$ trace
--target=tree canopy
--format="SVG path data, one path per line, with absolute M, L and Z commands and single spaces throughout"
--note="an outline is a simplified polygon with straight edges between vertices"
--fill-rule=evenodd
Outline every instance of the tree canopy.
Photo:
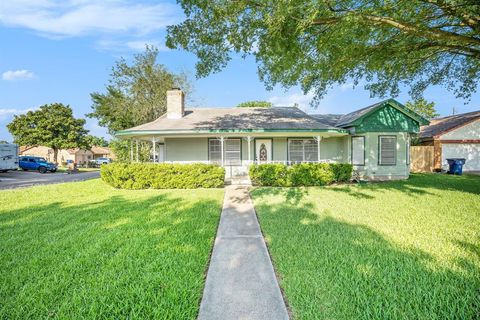
M 89 135 L 86 137 L 86 141 L 87 139 L 89 145 L 92 146 L 107 147 L 109 146 L 109 142 L 103 137 L 99 137 L 91 135 Z
M 434 102 L 429 102 L 426 100 L 422 98 L 416 100 L 407 102 L 405 106 L 418 114 L 429 120 L 437 117 L 441 115 L 436 111 Z
M 165 66 L 157 63 L 158 49 L 147 45 L 145 52 L 135 55 L 131 64 L 124 58 L 120 58 L 113 67 L 104 93 L 96 92 L 91 94 L 93 111 L 86 116 L 93 118 L 97 118 L 101 126 L 107 127 L 110 133 L 152 121 L 159 117 L 166 112 L 166 91 L 174 87 L 179 87 L 188 94 L 192 91 L 192 87 L 185 74 L 175 74 L 167 70 Z
M 429 85 L 442 85 L 455 93 L 457 97 L 468 99 L 476 89 L 480 78 L 480 3 L 476 0 L 302 0 L 289 1 L 277 0 L 249 0 L 227 1 L 179 0 L 187 18 L 180 24 L 168 27 L 167 45 L 171 48 L 182 48 L 198 55 L 197 75 L 201 77 L 219 71 L 227 65 L 233 53 L 250 54 L 256 58 L 259 76 L 269 89 L 276 85 L 290 87 L 299 84 L 305 93 L 313 91 L 315 95 L 314 104 L 331 86 L 353 80 L 356 85 L 361 81 L 366 81 L 365 87 L 374 96 L 397 96 L 402 85 L 409 87 L 411 96 L 418 99 Z
M 266 101 L 245 101 L 247 102 L 243 102 L 237 105 L 237 107 L 244 108 L 269 108 L 273 106 L 274 105 L 270 102 Z
M 68 148 L 77 148 L 76 147 L 88 149 L 90 147 L 88 143 L 87 136 L 88 130 L 84 129 L 85 119 L 78 119 L 74 118 L 72 109 L 68 105 L 64 105 L 60 103 L 42 105 L 38 110 L 33 111 L 29 111 L 25 114 L 19 115 L 15 115 L 13 121 L 6 126 L 12 135 L 15 143 L 22 145 L 41 145 L 49 147 L 54 150 L 54 160 L 57 161 L 58 150 Z

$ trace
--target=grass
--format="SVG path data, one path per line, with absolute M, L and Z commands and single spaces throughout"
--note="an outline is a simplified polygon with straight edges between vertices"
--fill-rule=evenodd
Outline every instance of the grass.
M 256 188 L 252 192 L 257 212 L 284 294 L 295 319 L 471 319 L 480 317 L 480 176 L 455 176 L 418 174 L 405 181 L 361 185 L 352 185 L 310 188 Z
M 197 316 L 207 266 L 220 214 L 223 189 L 199 189 L 194 191 L 148 190 L 137 191 L 115 190 L 97 179 L 83 182 L 61 184 L 6 191 L 0 191 L 0 319 L 30 319 L 49 318 L 72 319 L 193 319 Z

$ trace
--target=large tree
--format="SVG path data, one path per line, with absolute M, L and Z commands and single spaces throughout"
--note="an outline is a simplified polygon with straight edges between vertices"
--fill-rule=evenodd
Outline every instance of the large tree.
M 168 28 L 167 45 L 172 48 L 183 48 L 198 55 L 197 76 L 204 76 L 223 69 L 231 58 L 232 53 L 252 54 L 257 59 L 259 76 L 269 89 L 278 84 L 288 87 L 299 84 L 304 92 L 315 91 L 317 100 L 333 85 L 344 83 L 353 79 L 356 85 L 361 80 L 367 83 L 365 87 L 375 96 L 397 96 L 401 85 L 409 86 L 411 95 L 418 99 L 429 85 L 443 85 L 460 97 L 468 99 L 476 89 L 480 78 L 480 2 L 476 0 L 247 0 L 229 1 L 179 0 L 186 14 L 186 21 Z
M 88 149 L 89 147 L 87 138 L 88 130 L 84 129 L 85 119 L 78 119 L 74 118 L 72 109 L 67 104 L 66 106 L 60 103 L 42 105 L 38 110 L 33 111 L 29 111 L 25 114 L 15 116 L 11 123 L 6 126 L 12 135 L 15 143 L 22 145 L 42 145 L 52 148 L 54 152 L 54 161 L 57 162 L 58 149 L 73 148 L 78 147 Z
M 147 45 L 145 52 L 135 55 L 131 64 L 124 58 L 120 58 L 113 67 L 104 93 L 96 92 L 91 94 L 93 111 L 86 116 L 98 119 L 100 125 L 108 128 L 109 132 L 113 134 L 118 131 L 154 120 L 166 112 L 166 91 L 174 87 L 181 87 L 187 94 L 191 92 L 191 85 L 185 74 L 175 74 L 167 70 L 165 66 L 157 63 L 158 49 Z
M 412 110 L 427 119 L 432 119 L 437 117 L 441 115 L 436 111 L 434 102 L 429 102 L 426 100 L 422 98 L 413 101 L 409 101 L 404 105 L 408 108 Z

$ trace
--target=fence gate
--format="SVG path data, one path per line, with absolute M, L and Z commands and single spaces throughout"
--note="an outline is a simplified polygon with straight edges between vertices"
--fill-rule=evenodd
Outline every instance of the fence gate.
M 410 149 L 410 170 L 413 172 L 432 172 L 434 168 L 434 146 L 411 146 Z

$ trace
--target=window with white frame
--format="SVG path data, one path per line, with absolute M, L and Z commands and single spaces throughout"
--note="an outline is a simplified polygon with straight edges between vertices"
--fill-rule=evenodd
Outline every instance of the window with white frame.
M 379 136 L 379 164 L 382 165 L 395 165 L 396 163 L 396 140 L 397 140 L 396 136 Z
M 318 161 L 318 144 L 316 140 L 312 139 L 289 139 L 288 144 L 288 149 L 289 161 L 294 162 L 314 162 Z
M 224 149 L 225 155 L 225 164 L 230 165 L 241 165 L 241 140 L 239 139 L 227 139 L 224 146 L 225 150 Z
M 356 137 L 352 137 L 352 164 L 355 165 L 361 166 L 365 165 L 365 137 L 363 136 L 354 136 Z
M 227 165 L 241 165 L 241 139 L 224 139 L 224 163 Z M 212 162 L 221 163 L 222 158 L 221 145 L 221 141 L 218 139 L 209 139 L 209 160 Z
M 209 139 L 209 160 L 213 162 L 220 163 L 221 161 L 221 141 L 218 139 Z

